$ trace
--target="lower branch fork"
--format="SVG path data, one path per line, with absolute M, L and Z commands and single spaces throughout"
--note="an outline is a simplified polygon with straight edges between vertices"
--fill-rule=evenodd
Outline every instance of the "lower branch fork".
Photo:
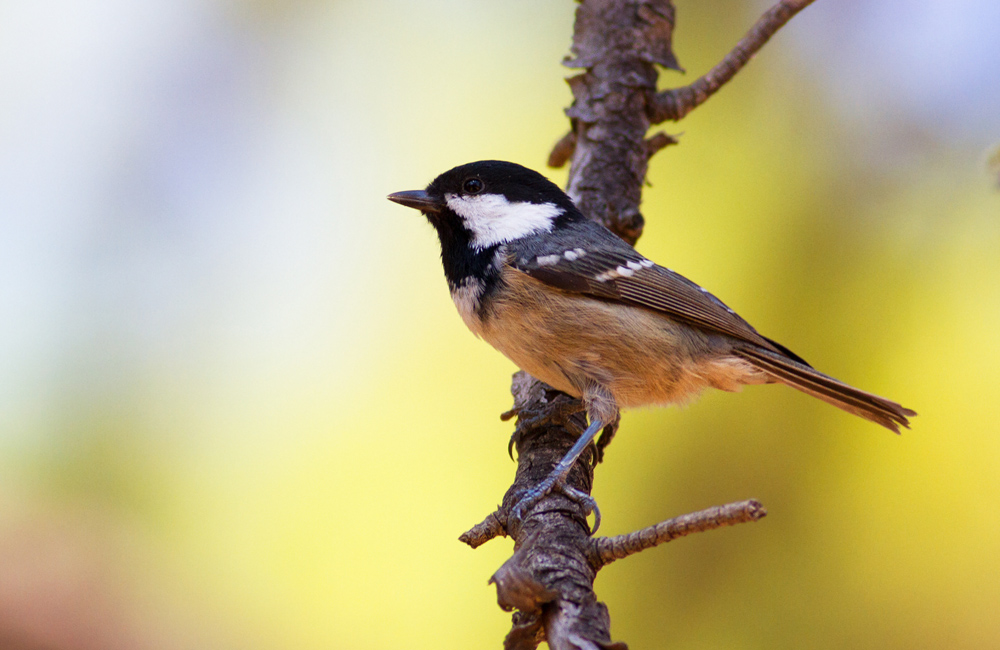
M 498 605 L 506 611 L 514 611 L 512 627 L 504 642 L 507 650 L 534 650 L 543 640 L 554 650 L 626 650 L 625 644 L 610 641 L 610 620 L 606 606 L 598 600 L 592 587 L 598 571 L 610 562 L 683 536 L 734 524 L 755 521 L 767 514 L 758 501 L 749 500 L 686 514 L 626 535 L 593 538 L 587 525 L 585 505 L 557 490 L 542 496 L 519 520 L 509 515 L 524 494 L 544 481 L 566 451 L 578 439 L 580 422 L 570 422 L 580 414 L 567 397 L 522 373 L 515 374 L 513 385 L 518 426 L 516 437 L 518 467 L 515 479 L 498 509 L 459 538 L 474 548 L 497 536 L 512 536 L 516 552 L 489 579 L 497 588 Z M 597 450 L 591 444 L 566 477 L 567 486 L 590 495 Z

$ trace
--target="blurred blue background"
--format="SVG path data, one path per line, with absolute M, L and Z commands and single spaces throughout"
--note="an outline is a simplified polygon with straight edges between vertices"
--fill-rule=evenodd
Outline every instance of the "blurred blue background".
M 417 214 L 384 201 L 388 192 L 419 188 L 448 167 L 476 159 L 505 158 L 542 170 L 550 147 L 569 127 L 562 111 L 571 100 L 560 62 L 569 49 L 574 2 L 174 0 L 7 0 L 0 10 L 0 647 L 24 650 L 139 648 L 353 648 L 498 646 L 510 623 L 485 581 L 511 552 L 509 539 L 472 551 L 455 539 L 494 508 L 515 469 L 506 456 L 510 363 L 466 332 L 449 299 L 432 230 Z M 630 412 L 596 479 L 606 534 L 623 533 L 678 514 L 748 497 L 763 499 L 771 515 L 758 524 L 696 536 L 616 564 L 600 574 L 597 593 L 611 607 L 613 637 L 637 647 L 983 648 L 1000 645 L 1000 489 L 1000 254 L 1000 194 L 985 162 L 1000 139 L 1000 3 L 819 0 L 783 29 L 733 82 L 679 125 L 666 125 L 682 142 L 653 159 L 643 205 L 648 225 L 639 250 L 711 289 L 761 330 L 833 375 L 918 410 L 913 430 L 898 437 L 788 389 L 756 386 L 738 395 L 711 393 L 689 408 Z M 761 2 L 679 0 L 675 50 L 688 75 L 662 74 L 663 87 L 688 84 L 722 57 L 768 5 Z

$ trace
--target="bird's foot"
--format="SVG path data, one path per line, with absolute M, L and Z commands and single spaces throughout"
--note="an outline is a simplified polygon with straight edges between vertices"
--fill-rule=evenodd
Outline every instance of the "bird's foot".
M 559 489 L 564 495 L 577 502 L 582 504 L 587 514 L 592 511 L 596 513 L 595 525 L 591 533 L 595 532 L 600 523 L 599 512 L 593 498 L 579 490 L 566 485 L 566 480 L 573 466 L 585 448 L 591 444 L 598 432 L 603 428 L 604 424 L 600 419 L 594 419 L 573 445 L 545 479 L 526 493 L 511 511 L 511 517 L 519 522 L 527 511 L 555 489 Z
M 566 484 L 564 476 L 559 476 L 554 472 L 539 484 L 528 491 L 511 510 L 509 517 L 519 522 L 540 500 L 554 491 L 558 491 L 581 506 L 585 517 L 594 512 L 595 520 L 591 531 L 591 535 L 597 532 L 601 522 L 601 515 L 595 499 L 589 494 Z

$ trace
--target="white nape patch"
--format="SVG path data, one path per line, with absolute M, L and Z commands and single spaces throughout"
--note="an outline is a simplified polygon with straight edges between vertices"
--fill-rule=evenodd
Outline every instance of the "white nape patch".
M 618 266 L 615 270 L 618 275 L 625 277 L 629 277 L 634 275 L 635 271 L 631 268 L 624 266 Z
M 537 264 L 540 266 L 544 266 L 553 265 L 559 262 L 561 258 L 557 253 L 552 255 L 542 256 L 538 256 L 536 259 Z
M 563 253 L 564 257 L 569 261 L 575 261 L 580 256 L 573 250 L 568 250 Z
M 448 193 L 445 197 L 448 207 L 462 218 L 466 226 L 473 234 L 473 245 L 480 250 L 496 244 L 505 243 L 537 232 L 551 230 L 554 219 L 564 213 L 564 209 L 552 203 L 537 204 L 526 202 L 511 203 L 504 196 L 497 194 L 487 194 L 464 196 Z
M 644 259 L 639 262 L 642 267 L 651 268 L 656 264 L 650 260 L 646 259 Z

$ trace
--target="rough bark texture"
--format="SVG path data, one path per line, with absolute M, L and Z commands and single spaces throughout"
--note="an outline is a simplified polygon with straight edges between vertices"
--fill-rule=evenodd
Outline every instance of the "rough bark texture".
M 669 0 L 647 0 L 635 2 L 616 0 L 586 0 L 577 10 L 572 51 L 574 56 L 564 62 L 568 67 L 583 69 L 583 73 L 569 79 L 575 102 L 566 112 L 572 121 L 576 144 L 569 175 L 568 192 L 583 212 L 633 244 L 641 234 L 644 222 L 639 205 L 649 159 L 654 150 L 644 138 L 651 124 L 648 109 L 655 96 L 658 73 L 655 65 L 680 69 L 671 47 L 675 11 Z
M 767 513 L 758 501 L 746 501 L 684 515 L 630 534 L 609 538 L 593 538 L 582 505 L 557 491 L 543 498 L 518 522 L 507 516 L 526 491 L 544 480 L 585 427 L 582 403 L 519 372 L 513 382 L 514 408 L 502 417 L 519 419 L 511 443 L 517 450 L 518 470 L 500 508 L 459 538 L 474 548 L 497 536 L 511 535 L 515 542 L 515 554 L 490 578 L 497 588 L 499 606 L 514 611 L 512 628 L 505 640 L 505 649 L 531 650 L 544 640 L 555 650 L 626 649 L 625 643 L 611 643 L 609 614 L 592 589 L 599 568 L 617 559 L 691 533 L 760 519 Z M 556 167 L 572 161 L 567 191 L 583 212 L 634 244 L 645 225 L 638 206 L 650 156 L 676 140 L 662 132 L 646 139 L 651 124 L 682 117 L 726 83 L 778 28 L 812 0 L 783 0 L 770 10 L 713 71 L 688 87 L 657 93 L 657 66 L 680 70 L 671 48 L 675 9 L 669 0 L 582 0 L 577 10 L 571 56 L 564 65 L 584 71 L 569 80 L 575 101 L 567 111 L 573 129 L 553 148 L 549 163 Z M 566 479 L 568 487 L 590 494 L 595 467 L 618 424 L 606 428 L 597 444 L 583 454 Z

